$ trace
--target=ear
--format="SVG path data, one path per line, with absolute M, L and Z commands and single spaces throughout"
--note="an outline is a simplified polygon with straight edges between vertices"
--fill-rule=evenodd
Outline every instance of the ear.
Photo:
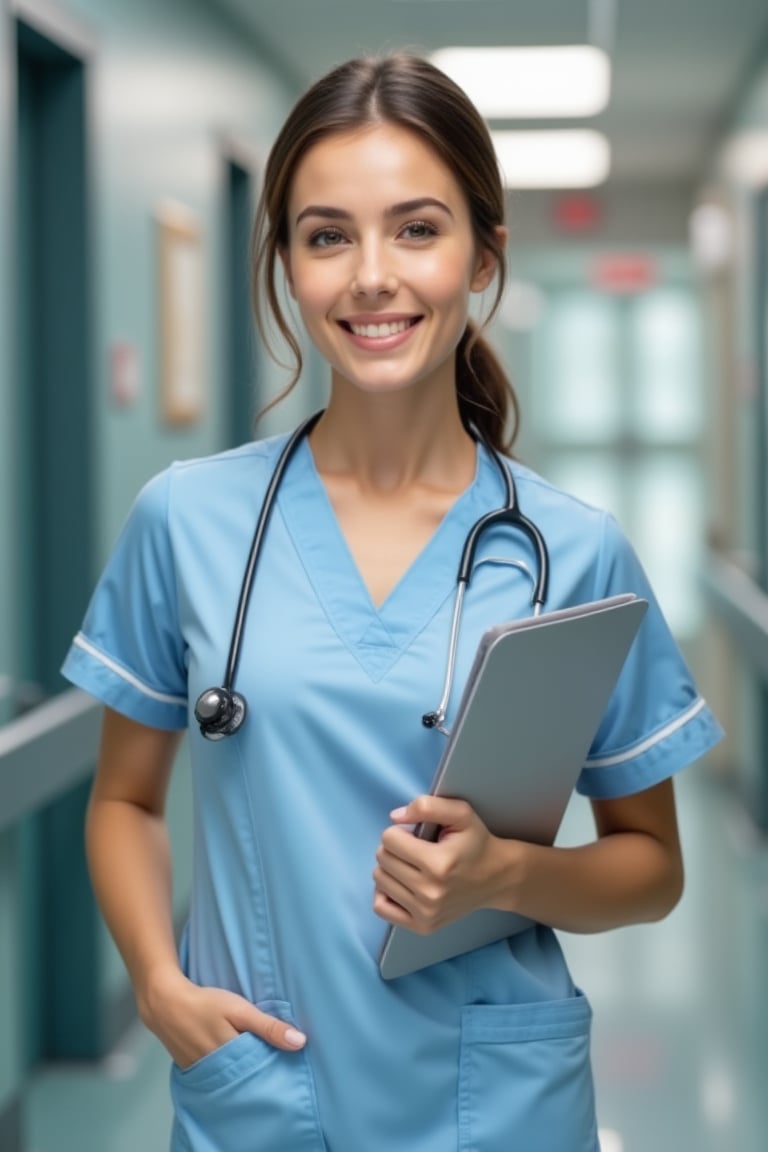
M 470 284 L 471 292 L 482 292 L 488 287 L 499 268 L 495 253 L 489 248 L 482 248 L 478 254 L 473 271 L 473 277 Z M 500 225 L 495 228 L 495 232 L 502 246 L 506 247 L 509 232 L 505 226 Z
M 285 247 L 279 247 L 277 251 L 282 264 L 287 287 L 291 296 L 295 299 L 295 295 L 288 251 Z

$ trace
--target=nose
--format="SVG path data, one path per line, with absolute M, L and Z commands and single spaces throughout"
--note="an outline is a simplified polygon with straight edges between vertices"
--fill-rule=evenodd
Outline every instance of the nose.
M 386 246 L 378 240 L 371 239 L 360 245 L 351 283 L 351 291 L 356 297 L 375 296 L 394 293 L 397 286 L 397 278 L 391 257 L 387 252 Z

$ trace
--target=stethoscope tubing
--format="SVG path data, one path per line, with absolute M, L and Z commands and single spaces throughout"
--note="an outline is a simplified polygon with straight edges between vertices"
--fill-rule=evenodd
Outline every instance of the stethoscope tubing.
M 285 470 L 302 440 L 309 435 L 323 414 L 322 409 L 302 422 L 291 435 L 282 450 L 267 487 L 251 542 L 233 624 L 223 685 L 202 692 L 196 704 L 195 715 L 203 735 L 209 739 L 219 739 L 238 730 L 247 711 L 245 699 L 234 690 L 249 603 L 266 532 Z M 444 723 L 453 683 L 464 595 L 472 576 L 476 549 L 483 531 L 497 524 L 507 524 L 519 528 L 528 538 L 536 552 L 538 572 L 533 584 L 532 613 L 538 616 L 547 597 L 549 573 L 548 553 L 544 539 L 536 525 L 520 512 L 516 489 L 510 470 L 501 455 L 472 427 L 469 434 L 484 444 L 500 472 L 505 491 L 505 505 L 482 516 L 471 528 L 464 543 L 458 571 L 442 698 L 437 709 L 422 716 L 423 725 L 446 733 Z
M 224 681 L 225 690 L 232 691 L 239 660 L 246 617 L 257 566 L 262 550 L 264 538 L 275 503 L 278 490 L 287 466 L 304 437 L 308 435 L 323 414 L 321 409 L 302 422 L 292 434 L 283 449 L 268 484 L 252 539 L 242 583 L 232 631 Z
M 506 523 L 518 527 L 529 539 L 537 555 L 538 574 L 534 582 L 532 601 L 533 616 L 539 615 L 548 593 L 549 566 L 548 553 L 542 534 L 535 524 L 521 513 L 517 500 L 516 487 L 507 466 L 497 451 L 480 436 L 476 434 L 489 452 L 501 474 L 505 489 L 506 506 L 488 513 L 475 522 L 466 538 L 459 565 L 442 696 L 436 710 L 423 714 L 422 723 L 429 728 L 436 728 L 444 734 L 449 735 L 444 725 L 453 685 L 464 596 L 475 567 L 474 558 L 479 539 L 484 531 L 496 524 Z

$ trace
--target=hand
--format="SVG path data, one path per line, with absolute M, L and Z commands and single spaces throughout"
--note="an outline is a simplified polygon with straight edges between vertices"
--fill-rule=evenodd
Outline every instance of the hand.
M 201 987 L 188 980 L 177 968 L 157 976 L 141 1012 L 145 1025 L 156 1034 L 178 1066 L 184 1069 L 224 1045 L 242 1032 L 251 1032 L 276 1048 L 295 1051 L 305 1046 L 306 1037 L 286 1022 L 261 1011 L 245 998 L 225 989 Z
M 390 814 L 394 824 L 384 831 L 376 856 L 374 911 L 386 920 L 424 936 L 481 907 L 493 906 L 494 884 L 500 864 L 497 848 L 498 842 L 466 801 L 422 795 L 407 806 Z M 410 829 L 398 826 L 423 823 L 440 825 L 439 839 L 435 842 L 418 839 Z

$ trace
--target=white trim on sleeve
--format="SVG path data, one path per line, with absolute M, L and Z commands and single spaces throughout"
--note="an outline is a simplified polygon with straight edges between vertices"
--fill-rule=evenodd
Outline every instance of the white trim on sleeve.
M 612 755 L 590 758 L 585 761 L 585 768 L 602 768 L 615 766 L 637 758 L 681 728 L 706 707 L 706 701 L 699 696 L 689 708 L 641 742 L 622 752 Z
M 169 704 L 186 706 L 187 702 L 186 697 L 173 696 L 159 692 L 147 685 L 137 677 L 107 656 L 89 641 L 82 633 L 78 633 L 74 639 L 73 644 L 87 653 L 129 684 L 148 697 L 156 701 Z

